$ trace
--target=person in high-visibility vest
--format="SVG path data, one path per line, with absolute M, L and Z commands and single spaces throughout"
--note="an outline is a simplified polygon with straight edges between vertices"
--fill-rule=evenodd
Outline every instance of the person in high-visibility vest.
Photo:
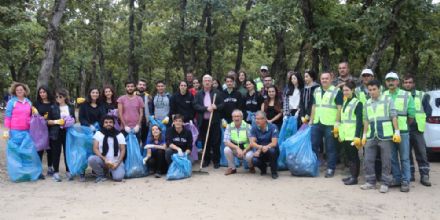
M 411 152 L 414 150 L 415 155 L 419 170 L 420 176 L 420 180 L 421 184 L 427 186 L 431 186 L 431 182 L 429 180 L 429 176 L 430 166 L 427 157 L 426 148 L 426 144 L 423 133 L 424 133 L 426 122 L 425 106 L 429 106 L 429 98 L 423 91 L 415 90 L 415 85 L 414 76 L 410 75 L 403 76 L 403 88 L 407 91 L 411 92 L 412 97 L 414 98 L 415 110 L 415 120 L 411 123 L 409 127 L 410 133 L 410 153 L 411 175 L 411 181 L 415 181 L 414 175 L 415 171 L 413 156 Z
M 374 74 L 372 70 L 370 69 L 363 69 L 361 73 L 362 84 L 356 88 L 355 93 L 357 98 L 364 104 L 366 103 L 366 102 L 370 97 L 368 93 L 368 89 L 367 86 L 368 82 L 374 79 Z
M 322 139 L 325 138 L 325 143 L 327 159 L 327 170 L 325 176 L 327 178 L 333 177 L 335 171 L 337 159 L 336 142 L 336 138 L 338 137 L 340 120 L 340 115 L 343 102 L 343 96 L 341 91 L 336 87 L 332 85 L 332 75 L 328 72 L 323 72 L 320 77 L 321 85 L 322 86 L 314 90 L 311 118 L 309 123 L 313 126 L 311 128 L 312 146 L 314 151 L 318 158 L 319 154 L 319 150 L 322 144 Z
M 252 163 L 253 151 L 249 147 L 249 139 L 250 125 L 246 123 L 243 119 L 243 114 L 241 110 L 236 109 L 232 113 L 232 123 L 228 124 L 224 134 L 224 142 L 225 144 L 224 153 L 228 162 L 228 168 L 225 173 L 225 175 L 236 174 L 236 169 L 234 159 L 234 155 L 240 159 L 245 159 L 249 167 L 249 173 L 255 173 L 255 169 Z
M 397 120 L 397 111 L 391 98 L 380 93 L 380 82 L 376 80 L 372 80 L 367 85 L 371 98 L 366 103 L 363 110 L 364 118 L 364 125 L 362 139 L 362 144 L 365 148 L 364 167 L 364 171 L 366 183 L 360 186 L 362 190 L 376 189 L 376 179 L 375 168 L 376 156 L 379 149 L 381 156 L 381 171 L 382 173 L 381 178 L 382 182 L 379 190 L 382 194 L 388 192 L 388 188 L 392 181 L 391 168 L 391 162 L 393 142 L 397 143 L 400 142 L 400 133 Z
M 255 78 L 254 81 L 256 83 L 257 87 L 256 86 L 256 91 L 260 92 L 263 88 L 264 87 L 263 82 L 264 77 L 269 75 L 269 70 L 267 66 L 266 65 L 262 65 L 260 68 L 260 77 Z
M 415 117 L 415 111 L 414 100 L 410 93 L 406 91 L 399 89 L 399 77 L 397 73 L 391 72 L 385 76 L 386 84 L 388 90 L 383 94 L 393 99 L 398 115 L 398 121 L 401 138 L 402 142 L 394 144 L 392 151 L 392 166 L 393 182 L 392 186 L 400 186 L 400 192 L 408 192 L 410 189 L 410 168 L 409 153 L 410 155 L 409 139 L 408 124 L 411 124 Z
M 343 86 L 344 101 L 343 106 L 341 110 L 341 123 L 339 129 L 339 139 L 341 147 L 342 148 L 346 149 L 347 154 L 350 166 L 350 175 L 343 179 L 344 185 L 354 185 L 358 183 L 358 179 L 360 168 L 360 160 L 358 154 L 358 150 L 362 147 L 361 142 L 363 119 L 362 115 L 363 111 L 363 104 L 359 100 L 354 94 L 354 91 L 356 87 L 355 83 L 351 81 L 347 81 Z

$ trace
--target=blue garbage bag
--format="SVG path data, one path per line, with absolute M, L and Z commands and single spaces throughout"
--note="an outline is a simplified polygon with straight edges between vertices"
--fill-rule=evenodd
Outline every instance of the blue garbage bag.
M 177 180 L 186 178 L 191 177 L 192 171 L 192 164 L 187 155 L 181 156 L 180 156 L 176 153 L 172 155 L 172 163 L 171 163 L 166 176 L 167 180 Z
M 93 131 L 87 126 L 82 126 L 76 125 L 67 129 L 66 140 L 66 155 L 67 165 L 72 176 L 76 176 L 74 175 L 84 174 L 86 169 L 88 165 L 88 157 L 93 155 Z
M 158 125 L 162 132 L 163 133 L 165 134 L 166 132 L 166 126 L 160 121 L 153 118 L 154 117 L 150 115 L 149 117 L 149 121 L 151 125 Z
M 251 125 L 252 127 L 255 126 L 255 112 L 247 111 L 246 110 L 247 115 L 246 120 L 247 122 L 251 122 Z
M 224 167 L 228 167 L 228 162 L 226 157 L 224 153 L 225 144 L 224 143 L 224 128 L 222 128 L 221 131 L 221 138 L 220 151 L 221 155 L 220 162 L 220 166 Z M 236 157 L 234 155 L 234 161 L 236 166 L 239 167 L 240 165 L 240 160 Z
M 287 170 L 286 161 L 286 145 L 283 144 L 286 140 L 294 135 L 297 131 L 297 117 L 295 116 L 288 116 L 287 118 L 283 120 L 283 124 L 281 128 L 278 140 L 278 144 L 280 147 L 280 154 L 277 160 L 278 166 L 278 170 Z
M 139 150 L 140 148 L 138 140 L 135 134 L 131 131 L 127 136 L 126 138 L 127 148 L 126 152 L 127 152 L 125 163 L 125 177 L 128 178 L 135 178 L 147 176 L 148 174 L 147 166 L 144 166 L 143 162 L 143 158 L 140 151 Z
M 286 152 L 287 156 L 286 163 L 287 161 L 287 166 L 291 173 L 296 176 L 307 176 L 314 177 L 319 175 L 319 162 L 316 155 L 312 150 L 311 137 L 311 130 L 310 126 L 306 125 L 301 129 L 291 138 L 290 138 L 285 142 L 286 146 Z
M 6 153 L 7 159 L 7 169 L 10 180 L 14 182 L 34 181 L 37 180 L 42 172 L 42 165 L 31 137 L 28 131 L 10 130 L 10 137 L 7 144 L 7 149 Z

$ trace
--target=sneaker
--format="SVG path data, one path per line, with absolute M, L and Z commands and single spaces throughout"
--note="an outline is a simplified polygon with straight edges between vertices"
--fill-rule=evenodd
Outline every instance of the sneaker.
M 249 169 L 249 173 L 254 174 L 256 173 L 255 167 L 250 167 Z
M 388 191 L 388 186 L 386 185 L 381 185 L 379 191 L 381 193 L 387 193 Z
M 159 173 L 155 173 L 154 177 L 155 175 L 155 178 L 161 178 L 163 176 Z
M 106 178 L 102 176 L 99 176 L 95 179 L 95 183 L 103 182 L 107 180 Z
M 390 187 L 397 187 L 401 186 L 401 183 L 393 179 L 390 185 Z
M 376 187 L 375 183 L 374 185 L 370 183 L 368 183 L 368 182 L 364 184 L 359 187 L 363 190 L 366 190 L 375 189 Z
M 401 186 L 400 187 L 400 191 L 403 192 L 409 192 L 410 191 L 410 187 L 409 183 L 405 182 L 402 182 Z
M 85 176 L 85 174 L 80 174 L 80 178 L 79 181 L 81 182 L 85 182 L 86 181 Z
M 59 173 L 54 173 L 53 176 L 52 176 L 56 183 L 57 182 L 61 182 L 62 181 L 59 175 Z
M 354 185 L 358 184 L 358 179 L 356 177 L 352 177 L 343 183 L 346 185 Z
M 325 175 L 325 178 L 332 178 L 334 175 L 335 171 L 332 169 L 327 169 L 327 171 Z
M 430 187 L 431 185 L 431 181 L 430 183 L 429 176 L 427 175 L 423 175 L 422 177 L 421 175 L 420 183 L 425 186 Z
M 54 176 L 52 175 L 56 172 L 54 172 L 54 168 L 52 167 L 48 167 L 47 174 L 47 176 Z
M 342 179 L 342 180 L 344 183 L 349 180 L 352 176 L 350 176 L 352 175 L 348 176 Z
M 67 180 L 70 181 L 74 180 L 74 176 L 71 175 L 70 172 L 67 172 L 66 175 Z
M 271 174 L 272 178 L 273 179 L 277 179 L 279 177 L 277 173 L 273 173 Z
M 228 175 L 235 174 L 237 172 L 236 169 L 229 168 L 225 171 L 224 175 Z

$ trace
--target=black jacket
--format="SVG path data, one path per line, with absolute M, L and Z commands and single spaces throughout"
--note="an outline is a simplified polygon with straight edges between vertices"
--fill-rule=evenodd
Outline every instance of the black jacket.
M 84 126 L 88 126 L 92 125 L 96 122 L 101 123 L 102 118 L 107 114 L 103 106 L 98 104 L 96 108 L 92 107 L 88 102 L 86 102 L 80 105 L 79 115 L 79 118 L 80 124 Z
M 211 102 L 213 99 L 214 94 L 217 94 L 216 97 L 215 103 L 217 108 L 214 112 L 211 123 L 216 124 L 220 124 L 221 121 L 222 111 L 224 107 L 224 99 L 222 93 L 216 89 L 214 89 L 210 91 Z M 194 104 L 194 108 L 197 113 L 198 113 L 197 118 L 199 128 L 201 127 L 205 111 L 206 113 L 208 108 L 204 106 L 204 99 L 205 93 L 203 89 L 199 91 L 198 91 L 195 97 Z
M 310 118 L 313 102 L 313 96 L 315 89 L 319 87 L 320 85 L 316 83 L 309 87 L 304 87 L 301 92 L 300 107 L 300 116 L 302 117 L 306 115 L 308 115 Z
M 170 109 L 169 118 L 172 119 L 171 115 L 179 114 L 183 116 L 184 118 L 184 122 L 189 122 L 189 121 L 194 119 L 195 111 L 193 107 L 194 99 L 194 97 L 188 92 L 184 95 L 183 95 L 179 92 L 178 92 L 171 96 L 170 103 Z
M 166 146 L 168 147 L 172 144 L 173 144 L 177 146 L 182 149 L 183 153 L 187 150 L 192 150 L 192 141 L 193 143 L 191 131 L 186 130 L 184 127 L 180 134 L 175 130 L 174 126 L 166 130 Z
M 48 120 L 57 120 L 61 118 L 60 109 L 58 104 L 54 104 L 52 105 L 51 106 L 51 110 L 48 115 Z M 49 125 L 49 138 L 52 140 L 57 140 L 61 129 L 59 125 Z M 74 108 L 72 105 L 68 105 L 69 111 L 69 115 L 70 113 L 71 117 L 75 118 L 75 113 Z
M 244 110 L 244 104 L 243 99 L 241 93 L 234 89 L 231 93 L 228 93 L 227 89 L 226 88 L 223 92 L 224 103 L 223 112 L 223 118 L 229 123 L 233 122 L 232 121 L 232 112 L 236 109 L 238 109 L 242 111 Z

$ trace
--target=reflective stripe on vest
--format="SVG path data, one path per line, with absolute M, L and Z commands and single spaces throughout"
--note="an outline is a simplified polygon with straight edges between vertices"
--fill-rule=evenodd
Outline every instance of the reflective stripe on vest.
M 248 124 L 244 121 L 242 121 L 239 129 L 237 129 L 234 122 L 230 123 L 229 125 L 231 129 L 230 138 L 231 142 L 232 142 L 237 145 L 243 144 L 245 149 L 246 148 L 247 148 L 249 144 L 249 140 L 247 136 L 247 132 Z
M 423 98 L 425 94 L 423 91 L 417 91 L 416 89 L 415 94 L 414 100 L 415 106 L 415 118 L 417 125 L 418 129 L 420 132 L 424 132 L 425 131 L 426 119 L 426 115 L 422 104 Z
M 256 91 L 260 92 L 262 89 L 264 85 L 261 79 L 262 78 L 258 78 L 254 79 L 254 81 L 256 85 Z
M 410 94 L 409 92 L 402 90 L 399 89 L 399 91 L 394 101 L 394 104 L 397 111 L 398 117 L 398 122 L 399 130 L 402 131 L 408 131 L 407 114 L 408 105 L 408 101 Z M 390 94 L 388 89 L 384 94 L 385 95 L 392 99 L 391 95 Z
M 367 97 L 364 91 L 362 91 L 360 87 L 358 87 L 355 89 L 355 93 L 356 97 L 360 100 L 359 101 L 365 105 L 366 101 L 367 101 Z
M 333 86 L 331 86 L 326 90 L 322 96 L 322 88 L 320 87 L 317 88 L 314 93 L 315 103 L 315 114 L 313 123 L 316 124 L 320 122 L 324 125 L 326 125 L 330 126 L 335 124 L 336 120 L 337 110 L 337 105 L 335 104 L 335 100 L 339 89 Z
M 356 117 L 355 110 L 357 106 L 360 101 L 356 98 L 352 98 L 345 108 L 345 112 L 344 109 L 341 109 L 341 124 L 339 128 L 339 136 L 341 141 L 351 141 L 355 138 L 356 126 Z M 343 105 L 344 107 L 346 104 L 346 100 Z
M 382 95 L 377 102 L 375 102 L 376 107 L 374 109 L 371 98 L 368 100 L 365 106 L 366 112 L 365 118 L 369 123 L 367 138 L 371 139 L 375 137 L 382 140 L 388 140 L 392 138 L 393 134 L 393 130 L 392 121 L 389 114 L 389 106 L 391 98 L 387 96 Z

